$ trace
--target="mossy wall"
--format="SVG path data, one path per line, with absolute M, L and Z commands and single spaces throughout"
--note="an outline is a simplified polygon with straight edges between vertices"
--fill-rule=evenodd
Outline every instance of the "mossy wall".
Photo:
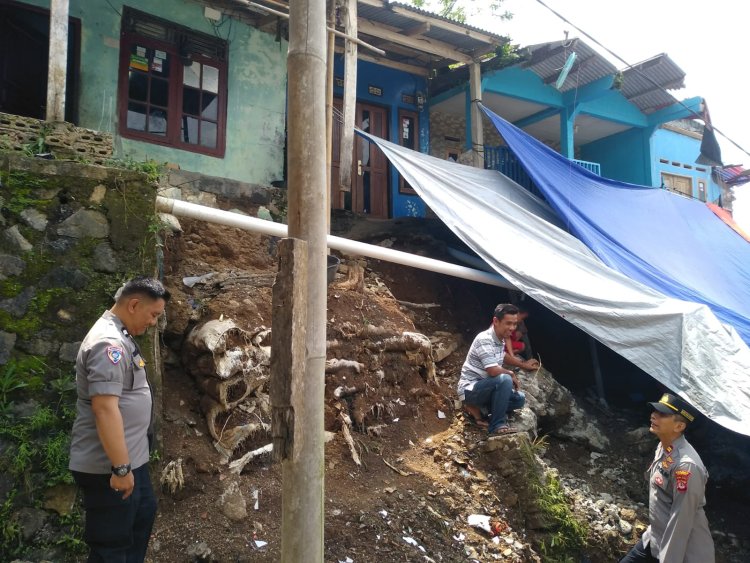
M 36 560 L 63 560 L 82 547 L 77 530 L 75 493 L 67 468 L 69 431 L 75 412 L 75 359 L 79 344 L 95 320 L 111 305 L 114 292 L 126 280 L 137 274 L 155 274 L 154 205 L 156 187 L 145 175 L 133 171 L 31 158 L 0 152 L 0 522 L 0 561 L 7 555 L 19 555 Z M 147 359 L 154 352 L 144 338 L 143 347 Z

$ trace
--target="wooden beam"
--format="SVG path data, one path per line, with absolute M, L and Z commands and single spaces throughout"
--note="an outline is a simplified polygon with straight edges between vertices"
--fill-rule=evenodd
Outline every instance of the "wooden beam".
M 68 36 L 69 6 L 68 0 L 52 0 L 50 11 L 50 28 L 46 107 L 46 120 L 50 122 L 63 122 L 65 117 L 66 78 L 67 70 Z
M 366 19 L 360 18 L 359 23 L 359 31 L 364 34 L 384 39 L 397 44 L 403 45 L 428 53 L 459 62 L 469 64 L 474 61 L 471 57 L 455 49 L 451 46 L 443 42 L 421 36 L 413 37 L 404 36 L 399 31 L 391 29 Z
M 427 32 L 431 29 L 431 24 L 428 22 L 423 22 L 406 29 L 404 29 L 402 33 L 407 36 L 412 37 L 416 35 L 420 35 Z
M 392 61 L 386 58 L 365 54 L 360 51 L 358 54 L 358 59 L 368 61 L 386 67 L 404 71 L 415 75 L 429 77 L 430 71 L 428 68 Z M 343 46 L 336 46 L 335 52 L 340 53 L 344 52 Z

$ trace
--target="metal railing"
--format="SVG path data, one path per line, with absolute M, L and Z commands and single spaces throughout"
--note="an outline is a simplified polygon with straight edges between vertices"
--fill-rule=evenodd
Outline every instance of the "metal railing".
M 485 168 L 499 171 L 509 177 L 520 185 L 532 191 L 534 186 L 533 182 L 509 148 L 504 146 L 484 146 L 484 156 Z M 575 159 L 571 159 L 571 161 L 588 170 L 594 174 L 601 176 L 601 169 L 599 163 L 591 162 Z

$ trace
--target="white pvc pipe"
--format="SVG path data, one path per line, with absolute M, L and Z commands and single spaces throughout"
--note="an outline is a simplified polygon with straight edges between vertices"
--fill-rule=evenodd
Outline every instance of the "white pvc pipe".
M 413 267 L 508 289 L 517 289 L 508 281 L 499 275 L 404 252 L 334 236 L 328 234 L 327 239 L 328 247 L 348 254 L 365 256 L 390 262 Z M 158 211 L 238 228 L 281 238 L 288 237 L 286 225 L 231 212 L 173 199 L 157 196 L 156 207 Z

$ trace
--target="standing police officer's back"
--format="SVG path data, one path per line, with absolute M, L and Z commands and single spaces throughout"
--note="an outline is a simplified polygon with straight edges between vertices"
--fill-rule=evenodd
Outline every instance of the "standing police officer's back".
M 135 278 L 124 285 L 115 297 L 116 303 L 97 320 L 82 342 L 76 359 L 77 413 L 72 432 L 69 468 L 82 491 L 86 514 L 85 539 L 90 548 L 89 562 L 139 563 L 144 560 L 156 510 L 156 502 L 148 471 L 149 449 L 147 436 L 152 414 L 152 397 L 146 376 L 145 362 L 134 338 L 156 324 L 169 298 L 169 293 L 159 281 L 149 278 Z
M 650 431 L 660 439 L 653 461 L 645 475 L 649 482 L 649 513 L 650 525 L 634 548 L 622 559 L 620 563 L 632 563 L 641 561 L 663 563 L 715 563 L 714 546 L 704 509 L 705 503 L 705 490 L 708 474 L 699 455 L 683 436 L 685 429 L 695 418 L 695 411 L 690 405 L 675 395 L 665 393 L 659 402 L 649 403 L 654 409 L 650 421 Z

